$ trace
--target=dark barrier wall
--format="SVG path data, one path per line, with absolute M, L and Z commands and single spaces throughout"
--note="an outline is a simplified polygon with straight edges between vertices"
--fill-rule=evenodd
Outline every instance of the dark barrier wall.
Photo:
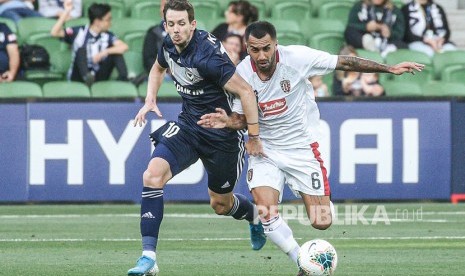
M 453 102 L 452 117 L 453 126 L 452 133 L 452 182 L 453 184 L 452 189 L 452 193 L 457 194 L 465 194 L 465 102 L 461 101 L 461 102 Z
M 44 103 L 0 104 L 1 150 L 0 163 L 0 201 L 139 201 L 142 184 L 142 174 L 145 169 L 152 150 L 148 134 L 168 120 L 175 120 L 180 110 L 180 103 L 163 103 L 159 105 L 164 117 L 160 119 L 151 114 L 147 126 L 133 128 L 131 120 L 142 105 L 138 103 L 102 102 L 86 103 Z M 449 199 L 451 190 L 451 103 L 447 101 L 439 102 L 321 102 L 322 131 L 321 150 L 329 172 L 333 199 L 338 200 L 352 199 L 369 200 L 424 199 Z M 202 201 L 208 199 L 204 170 L 199 162 L 171 180 L 165 191 L 165 200 L 179 200 Z M 248 193 L 244 173 L 235 191 Z M 284 200 L 294 199 L 290 192 L 286 190 Z

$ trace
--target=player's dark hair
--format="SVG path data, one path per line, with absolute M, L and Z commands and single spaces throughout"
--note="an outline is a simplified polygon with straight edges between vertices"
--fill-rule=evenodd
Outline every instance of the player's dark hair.
M 163 14 L 165 22 L 166 22 L 166 14 L 168 9 L 174 10 L 177 11 L 187 11 L 188 15 L 188 19 L 190 23 L 191 22 L 195 19 L 194 13 L 194 9 L 191 3 L 187 0 L 167 0 L 167 1 L 163 10 Z
M 274 26 L 270 23 L 266 21 L 259 21 L 252 23 L 246 28 L 245 33 L 245 38 L 248 42 L 250 34 L 251 35 L 258 39 L 260 39 L 269 34 L 272 39 L 275 40 L 276 38 L 276 30 Z
M 249 2 L 244 0 L 239 0 L 241 1 L 233 1 L 229 3 L 228 7 L 231 7 L 232 12 L 237 15 L 242 15 L 243 19 L 242 24 L 247 25 L 258 20 L 258 11 L 257 7 L 253 5 Z
M 99 3 L 93 3 L 88 9 L 88 17 L 90 21 L 90 25 L 91 24 L 96 20 L 94 19 L 100 19 L 100 20 L 107 14 L 111 11 L 111 7 L 109 4 Z

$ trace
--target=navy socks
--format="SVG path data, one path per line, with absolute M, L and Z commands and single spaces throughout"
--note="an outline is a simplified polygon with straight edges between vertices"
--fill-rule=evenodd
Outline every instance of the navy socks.
M 143 250 L 151 251 L 155 251 L 157 244 L 160 225 L 162 221 L 163 217 L 164 208 L 163 195 L 163 189 L 156 189 L 144 187 L 142 192 L 141 213 L 140 229 L 141 233 L 142 239 Z

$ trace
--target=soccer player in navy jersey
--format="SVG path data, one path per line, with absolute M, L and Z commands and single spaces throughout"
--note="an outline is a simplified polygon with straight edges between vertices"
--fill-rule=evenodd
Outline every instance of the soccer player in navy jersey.
M 146 170 L 143 175 L 143 185 L 140 228 L 142 239 L 143 252 L 135 267 L 128 270 L 128 275 L 156 275 L 159 271 L 156 260 L 156 249 L 160 225 L 163 217 L 163 189 L 168 180 L 193 164 L 200 158 L 208 174 L 208 190 L 210 197 L 210 204 L 216 214 L 231 216 L 236 219 L 246 219 L 250 224 L 252 249 L 259 251 L 267 241 L 255 207 L 245 196 L 232 192 L 241 172 L 244 160 L 244 144 L 242 132 L 229 129 L 206 129 L 196 124 L 203 114 L 214 112 L 216 107 L 220 107 L 230 113 L 234 96 L 239 96 L 248 125 L 249 139 L 246 145 L 247 152 L 253 156 L 264 155 L 259 135 L 258 114 L 256 98 L 252 89 L 235 71 L 235 67 L 218 39 L 206 31 L 197 30 L 193 7 L 187 0 L 169 0 L 164 8 L 165 29 L 168 33 L 158 53 L 158 58 L 150 71 L 146 98 L 143 106 L 135 117 L 135 125 L 145 123 L 147 112 L 154 112 L 161 118 L 161 113 L 157 106 L 156 97 L 167 68 L 170 68 L 175 85 L 183 100 L 182 109 L 177 121 L 170 121 L 150 135 L 156 146 Z

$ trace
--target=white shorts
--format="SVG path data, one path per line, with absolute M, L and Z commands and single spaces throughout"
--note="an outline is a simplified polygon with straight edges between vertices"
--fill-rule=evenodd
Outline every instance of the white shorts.
M 250 190 L 256 187 L 267 186 L 272 188 L 280 192 L 280 196 L 279 200 L 281 202 L 284 185 L 287 183 L 296 196 L 300 198 L 300 192 L 310 195 L 330 195 L 330 190 L 327 172 L 320 155 L 317 142 L 314 142 L 309 149 L 288 149 L 284 150 L 264 148 L 265 154 L 269 157 L 258 157 L 250 156 L 248 160 L 247 182 Z

